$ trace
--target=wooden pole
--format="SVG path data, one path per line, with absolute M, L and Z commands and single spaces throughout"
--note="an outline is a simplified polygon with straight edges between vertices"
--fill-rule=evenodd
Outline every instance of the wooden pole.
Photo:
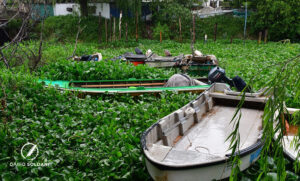
M 101 20 L 101 12 L 99 12 L 99 24 L 98 29 L 99 33 L 98 37 L 99 35 L 98 39 L 100 45 L 102 41 L 102 33 Z
M 160 43 L 162 43 L 162 32 L 160 30 Z
M 215 23 L 214 34 L 214 41 L 216 41 L 217 37 L 217 23 Z
M 247 15 L 248 17 L 247 12 L 247 0 L 246 0 L 245 5 L 245 17 L 244 30 L 244 44 L 245 46 L 246 37 L 247 23 Z
M 233 36 L 231 36 L 230 44 L 232 44 L 233 40 Z
M 190 28 L 191 38 L 191 50 L 193 57 L 194 55 L 194 46 L 193 37 L 193 33 L 192 28 Z
M 108 30 L 107 23 L 107 19 L 105 17 L 105 31 L 106 43 L 108 42 Z
M 138 41 L 138 12 L 136 12 L 136 41 Z
M 113 21 L 113 41 L 117 40 L 116 39 L 116 19 L 114 16 Z
M 193 13 L 193 43 L 195 43 L 195 15 Z
M 126 41 L 128 41 L 128 23 L 126 22 L 125 26 L 126 30 L 125 35 Z
M 260 44 L 261 43 L 262 33 L 263 32 L 259 32 L 258 40 L 258 44 Z
M 110 15 L 110 26 L 109 24 L 110 28 L 110 41 L 112 41 L 112 15 Z
M 181 18 L 179 16 L 179 37 L 180 35 L 179 39 L 181 43 L 182 42 L 182 38 L 181 25 Z
M 266 29 L 265 31 L 264 40 L 265 45 L 267 42 L 268 33 L 268 29 Z
M 122 11 L 120 12 L 119 25 L 119 40 L 121 40 L 121 30 L 122 16 Z

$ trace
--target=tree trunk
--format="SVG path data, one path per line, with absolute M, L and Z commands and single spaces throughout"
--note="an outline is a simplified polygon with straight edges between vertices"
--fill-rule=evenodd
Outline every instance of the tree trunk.
M 182 38 L 181 25 L 181 18 L 179 16 L 179 38 L 180 42 L 182 42 Z
M 88 16 L 88 0 L 79 0 L 81 15 L 81 16 L 86 17 Z
M 217 23 L 215 23 L 214 36 L 214 43 L 216 41 L 217 37 Z
M 136 41 L 138 41 L 138 12 L 136 10 Z
M 98 30 L 98 41 L 100 45 L 102 41 L 102 33 L 101 20 L 101 13 L 100 11 L 99 16 Z
M 195 42 L 195 15 L 193 15 L 192 19 L 193 17 L 193 45 Z
M 268 33 L 268 29 L 265 29 L 264 39 L 264 43 L 267 43 Z
M 263 32 L 259 32 L 258 43 L 259 45 L 261 43 L 262 33 Z

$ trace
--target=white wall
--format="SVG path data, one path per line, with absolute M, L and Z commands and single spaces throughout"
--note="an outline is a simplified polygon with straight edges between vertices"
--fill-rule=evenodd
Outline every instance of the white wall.
M 65 15 L 73 14 L 77 14 L 80 15 L 79 4 L 73 3 L 56 3 L 54 7 L 54 16 Z M 92 6 L 96 6 L 96 13 L 92 15 L 98 16 L 99 14 L 99 12 L 101 12 L 101 16 L 106 18 L 110 18 L 110 5 L 107 3 L 90 3 L 87 5 Z M 72 8 L 73 10 L 72 12 L 68 12 L 67 9 L 68 8 Z
M 206 0 L 208 2 L 204 2 L 206 1 L 204 0 L 203 1 L 202 6 L 205 7 L 206 7 L 210 6 L 210 2 L 214 2 L 213 1 L 217 2 L 217 7 L 219 7 L 219 2 L 224 0 Z
M 73 8 L 73 5 L 74 7 L 75 3 L 56 3 L 53 9 L 54 9 L 54 16 L 58 16 L 63 15 L 73 14 L 76 10 L 74 12 L 74 8 L 73 11 L 71 12 L 67 11 L 67 8 Z
M 108 19 L 110 18 L 110 7 L 109 3 L 89 3 L 89 6 L 96 6 L 96 13 L 92 15 L 98 16 L 99 14 L 99 12 L 101 12 L 101 16 L 104 17 Z
M 203 1 L 202 6 L 205 7 L 211 6 L 210 5 L 210 0 L 206 0 L 208 2 L 204 2 L 206 1 L 204 0 Z

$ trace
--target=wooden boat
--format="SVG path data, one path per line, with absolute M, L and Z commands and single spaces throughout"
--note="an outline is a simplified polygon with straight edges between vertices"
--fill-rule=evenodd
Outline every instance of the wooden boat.
M 299 126 L 289 125 L 289 127 L 283 137 L 283 150 L 288 159 L 292 161 L 295 161 L 297 157 L 297 155 L 300 151 L 300 148 L 296 149 L 296 147 L 294 143 L 293 142 L 294 138 L 297 136 L 298 132 Z M 296 111 L 300 111 L 300 109 L 290 108 L 286 108 L 287 112 L 285 116 L 282 117 L 284 117 L 283 121 L 289 120 L 290 116 L 296 112 Z M 277 136 L 278 136 L 278 134 L 274 135 Z M 298 160 L 299 161 L 300 161 L 299 157 Z M 289 123 L 284 123 L 287 124 Z
M 127 80 L 112 80 L 90 81 L 59 81 L 43 80 L 39 80 L 39 82 L 43 82 L 46 86 L 55 86 L 58 88 L 63 90 L 76 91 L 87 94 L 97 94 L 106 93 L 113 94 L 117 93 L 120 94 L 124 94 L 139 95 L 145 93 L 160 93 L 164 91 L 190 92 L 195 93 L 201 93 L 211 86 L 209 85 L 190 86 L 178 87 L 164 87 L 164 85 L 167 81 L 167 79 L 129 79 Z M 199 78 L 200 81 L 207 82 L 207 78 Z
M 146 55 L 142 55 L 128 54 L 129 55 L 125 55 L 125 60 L 126 58 L 127 64 L 129 62 L 136 66 L 141 64 L 145 64 L 145 60 L 147 59 Z
M 132 63 L 136 66 L 142 64 L 146 64 L 151 67 L 164 68 L 169 68 L 175 66 L 177 57 L 178 58 L 182 58 L 184 56 L 170 57 L 154 56 L 150 57 L 146 57 L 146 55 L 126 55 L 125 57 L 127 61 Z
M 191 181 L 194 180 L 209 181 L 215 179 L 217 180 L 229 177 L 232 169 L 230 158 L 232 151 L 228 150 L 230 142 L 226 140 L 233 130 L 233 126 L 230 122 L 236 110 L 236 107 L 242 97 L 239 94 L 231 91 L 227 84 L 220 83 L 214 84 L 197 98 L 178 110 L 161 119 L 150 127 L 142 134 L 141 141 L 142 148 L 146 159 L 146 166 L 151 176 L 154 180 L 167 180 L 178 181 L 187 180 Z M 241 110 L 241 115 L 239 131 L 240 135 L 240 145 L 238 154 L 241 160 L 240 170 L 244 170 L 257 160 L 260 154 L 263 144 L 261 140 L 262 130 L 262 116 L 267 98 L 261 94 L 250 94 L 246 93 L 245 101 Z
M 145 64 L 151 67 L 162 68 L 171 68 L 175 66 L 176 66 L 176 60 L 175 62 L 174 57 L 161 57 L 163 58 L 155 59 L 152 61 L 145 61 Z
M 173 68 L 184 71 L 184 73 L 188 73 L 191 76 L 207 76 L 207 75 L 211 69 L 217 66 L 217 64 L 215 63 L 210 62 L 207 58 L 207 56 L 197 57 L 198 56 L 192 57 L 190 57 L 189 60 L 192 60 L 193 63 L 189 63 L 188 65 L 184 66 L 180 66 L 176 60 L 179 60 L 183 58 L 183 54 L 175 57 L 171 57 L 153 56 L 149 58 L 148 58 L 144 55 L 132 55 L 134 54 L 125 56 L 127 62 L 130 62 L 136 66 L 142 64 L 143 64 L 147 65 L 151 67 L 162 68 Z

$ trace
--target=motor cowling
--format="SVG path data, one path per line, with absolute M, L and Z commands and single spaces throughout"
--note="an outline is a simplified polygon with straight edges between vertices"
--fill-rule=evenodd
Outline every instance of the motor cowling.
M 227 83 L 231 86 L 233 87 L 234 85 L 232 80 L 227 77 L 226 76 L 225 70 L 219 67 L 213 67 L 215 68 L 211 69 L 208 75 L 208 81 L 209 79 L 210 83 L 219 82 Z
M 219 67 L 214 67 L 216 68 L 211 69 L 208 75 L 208 79 L 210 83 L 218 82 L 225 83 L 229 84 L 231 87 L 235 87 L 237 90 L 241 92 L 242 91 L 246 88 L 245 92 L 250 92 L 252 88 L 248 87 L 244 80 L 240 77 L 239 76 L 235 76 L 233 79 L 229 79 L 226 75 L 225 70 Z

